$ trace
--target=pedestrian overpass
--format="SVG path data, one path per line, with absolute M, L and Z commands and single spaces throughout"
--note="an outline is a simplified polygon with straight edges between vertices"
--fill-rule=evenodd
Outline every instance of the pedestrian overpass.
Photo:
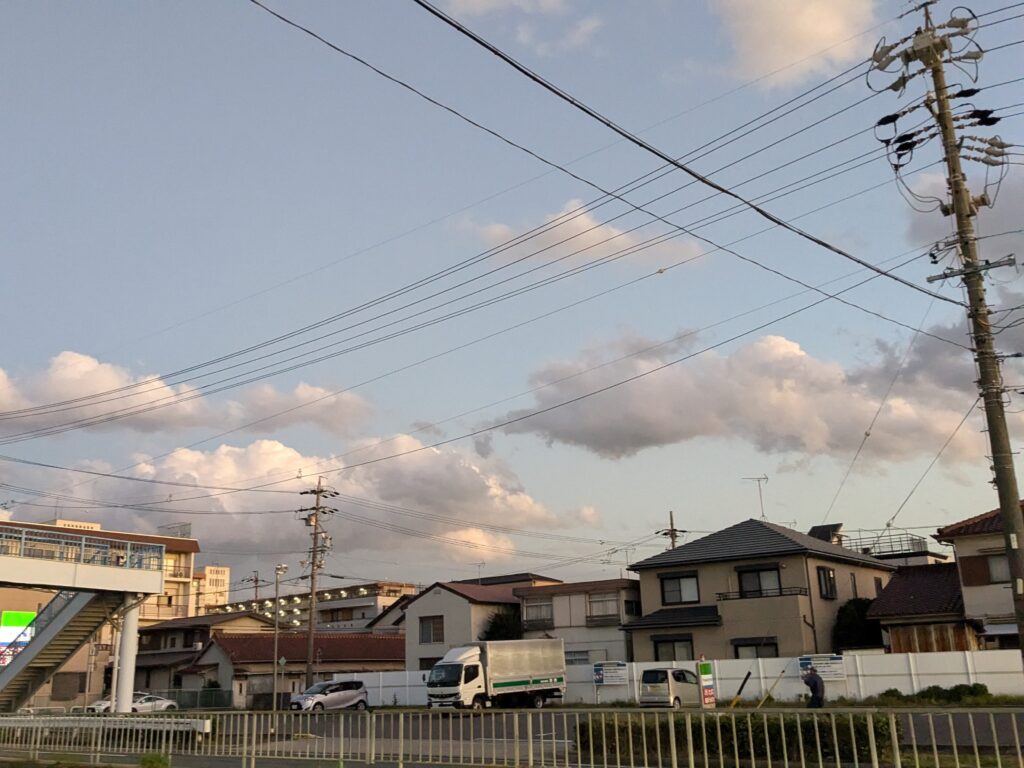
M 20 635 L 0 647 L 0 711 L 13 711 L 26 704 L 38 689 L 106 622 L 117 616 L 122 624 L 115 673 L 116 711 L 130 711 L 138 640 L 138 604 L 149 595 L 163 593 L 164 548 L 161 544 L 142 543 L 91 532 L 86 534 L 40 526 L 0 523 L 0 586 L 7 587 L 56 590 L 55 595 Z

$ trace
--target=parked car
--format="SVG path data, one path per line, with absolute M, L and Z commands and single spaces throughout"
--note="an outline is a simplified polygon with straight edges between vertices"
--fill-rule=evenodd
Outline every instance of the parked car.
M 107 698 L 101 698 L 97 701 L 93 701 L 89 706 L 85 708 L 86 712 L 98 715 L 107 712 L 111 712 L 111 699 Z M 137 702 L 149 695 L 143 690 L 138 690 L 131 694 L 132 712 L 152 712 L 152 710 L 136 710 L 134 709 Z
M 146 694 L 140 698 L 133 699 L 131 710 L 133 712 L 152 712 L 172 710 L 177 710 L 177 705 L 175 701 L 151 694 Z
M 700 702 L 700 690 L 699 681 L 695 673 L 684 669 L 667 668 L 644 670 L 641 676 L 640 697 L 639 702 L 642 707 L 670 707 L 678 709 L 683 706 L 697 706 Z
M 290 704 L 290 709 L 308 711 L 335 710 L 339 709 L 352 708 L 359 710 L 365 710 L 368 705 L 368 693 L 362 681 L 349 681 L 341 682 L 325 681 L 314 685 L 301 694 L 292 697 Z

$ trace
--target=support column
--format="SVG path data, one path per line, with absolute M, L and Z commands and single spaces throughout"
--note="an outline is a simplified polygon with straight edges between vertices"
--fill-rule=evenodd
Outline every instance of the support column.
M 126 595 L 125 602 L 130 608 L 126 607 L 122 616 L 122 629 L 119 647 L 119 673 L 117 678 L 116 713 L 130 712 L 133 698 L 137 650 L 138 650 L 138 633 L 139 605 L 135 604 L 139 599 L 137 595 Z

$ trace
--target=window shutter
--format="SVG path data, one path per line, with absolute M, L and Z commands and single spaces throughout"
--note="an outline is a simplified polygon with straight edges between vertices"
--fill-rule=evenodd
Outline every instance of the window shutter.
M 959 559 L 959 563 L 961 578 L 963 586 L 980 586 L 990 584 L 987 556 L 967 556 Z

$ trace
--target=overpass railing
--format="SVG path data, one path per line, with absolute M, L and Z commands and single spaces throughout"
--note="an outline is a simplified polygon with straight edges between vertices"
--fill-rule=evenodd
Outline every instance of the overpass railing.
M 0 556 L 13 556 L 101 566 L 146 570 L 162 570 L 164 558 L 164 545 L 128 541 L 74 533 L 49 531 L 11 526 L 0 526 Z

